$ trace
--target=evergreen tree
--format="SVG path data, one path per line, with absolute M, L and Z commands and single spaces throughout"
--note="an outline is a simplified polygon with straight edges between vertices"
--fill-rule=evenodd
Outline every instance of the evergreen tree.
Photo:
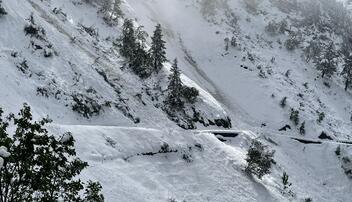
M 192 104 L 195 103 L 199 95 L 199 91 L 194 87 L 183 86 L 182 92 L 182 96 L 187 102 Z
M 168 95 L 165 101 L 165 105 L 166 105 L 169 111 L 178 111 L 184 108 L 184 103 L 181 98 L 182 96 L 182 91 L 183 85 L 180 76 L 180 71 L 178 67 L 177 59 L 175 59 L 171 69 L 171 73 L 172 72 L 168 79 L 169 79 L 168 91 Z
M 306 131 L 305 130 L 305 122 L 306 121 L 302 122 L 301 127 L 300 125 L 299 131 L 301 135 L 305 135 Z
M 123 13 L 121 9 L 121 0 L 115 0 L 114 3 L 112 13 L 113 19 L 116 19 L 114 20 L 118 19 L 118 18 L 123 16 Z
M 314 36 L 312 40 L 308 42 L 309 44 L 308 46 L 303 49 L 304 54 L 307 62 L 311 61 L 311 60 L 315 61 L 319 56 L 321 53 L 322 42 L 318 39 L 318 36 Z
M 151 75 L 150 64 L 150 57 L 149 53 L 145 50 L 146 46 L 145 46 L 147 34 L 142 28 L 144 27 L 139 27 L 135 30 L 133 26 L 132 20 L 126 19 L 124 23 L 123 28 L 122 35 L 120 39 L 121 44 L 119 44 L 120 48 L 121 55 L 125 57 L 129 60 L 129 66 L 136 74 L 142 78 L 146 78 Z
M 100 191 L 102 188 L 102 187 L 99 183 L 95 182 L 89 181 L 87 186 L 85 190 L 85 194 L 86 196 L 84 201 L 89 202 L 104 202 L 104 197 L 100 192 Z
M 121 48 L 120 46 L 121 55 L 131 60 L 132 59 L 133 59 L 135 48 L 136 50 L 136 44 L 135 31 L 133 25 L 133 23 L 131 19 L 125 19 L 123 26 L 121 41 Z
M 337 63 L 336 59 L 338 56 L 336 52 L 335 47 L 333 42 L 331 42 L 325 49 L 321 55 L 321 56 L 316 59 L 317 68 L 322 74 L 322 78 L 326 77 L 324 76 L 330 77 L 336 72 L 337 68 Z
M 161 26 L 162 25 L 158 24 L 155 29 L 154 34 L 152 37 L 152 43 L 150 53 L 151 51 L 151 58 L 153 67 L 155 72 L 159 72 L 162 67 L 163 67 L 163 63 L 167 61 L 166 56 L 166 51 L 165 43 L 166 43 L 162 38 L 163 36 Z
M 4 159 L 3 165 L 0 169 L 0 202 L 11 201 L 83 201 L 92 195 L 88 192 L 85 196 L 85 199 L 80 196 L 79 192 L 83 190 L 84 184 L 80 179 L 76 178 L 88 164 L 77 158 L 74 146 L 74 140 L 71 134 L 67 133 L 59 138 L 49 135 L 47 130 L 44 128 L 45 124 L 50 123 L 50 119 L 43 119 L 38 122 L 33 122 L 30 107 L 24 104 L 24 107 L 17 116 L 12 114 L 4 120 L 1 118 L 2 110 L 0 110 L 0 146 L 8 149 L 9 156 Z M 15 127 L 14 134 L 9 135 L 6 130 L 10 123 Z M 95 193 L 101 191 L 101 186 L 96 186 Z
M 145 45 L 147 41 L 147 39 L 149 36 L 147 32 L 143 29 L 145 27 L 143 26 L 139 26 L 135 31 L 135 37 L 138 43 L 139 42 L 143 48 L 146 48 L 146 45 Z
M 283 176 L 281 177 L 283 185 L 284 185 L 284 189 L 286 189 L 290 186 L 292 185 L 289 181 L 289 177 L 287 173 L 285 172 L 283 172 Z
M 2 7 L 2 0 L 0 0 L 0 17 L 7 14 L 6 10 Z
M 146 39 L 149 35 L 144 31 L 142 25 L 135 30 L 135 38 L 136 40 L 135 44 L 135 48 L 133 52 L 133 56 L 130 60 L 130 65 L 135 74 L 142 78 L 146 78 L 150 76 L 152 72 L 150 63 L 151 59 L 150 58 L 150 54 L 145 50 L 146 48 Z
M 246 160 L 248 164 L 245 170 L 248 173 L 256 175 L 260 179 L 266 174 L 270 174 L 270 169 L 274 161 L 273 158 L 275 152 L 274 151 L 270 151 L 267 146 L 263 145 L 260 141 L 254 139 L 248 151 Z
M 130 65 L 135 74 L 142 78 L 147 78 L 151 75 L 150 64 L 150 56 L 147 51 L 145 51 L 144 47 L 141 43 L 137 43 L 136 45 L 136 49 L 134 51 L 133 57 L 131 60 Z
M 290 120 L 294 122 L 293 123 L 297 126 L 299 123 L 299 111 L 292 108 L 291 109 Z
M 287 97 L 284 97 L 280 102 L 280 106 L 283 108 L 285 108 L 287 103 Z
M 102 0 L 102 5 L 100 11 L 105 15 L 104 18 L 104 19 L 108 24 L 113 25 L 114 22 L 117 22 L 118 19 L 123 16 L 123 13 L 121 9 L 121 0 Z
M 318 113 L 318 117 L 317 122 L 320 123 L 325 119 L 325 113 L 323 112 L 316 112 Z
M 352 55 L 351 53 L 347 55 L 344 58 L 345 63 L 343 67 L 343 70 L 341 74 L 344 76 L 345 80 L 345 91 L 347 91 L 350 86 L 351 88 L 352 82 Z

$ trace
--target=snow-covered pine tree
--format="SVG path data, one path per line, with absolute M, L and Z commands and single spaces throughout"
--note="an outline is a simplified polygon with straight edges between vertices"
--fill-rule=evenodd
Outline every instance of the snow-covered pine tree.
M 265 175 L 270 173 L 270 169 L 274 161 L 273 157 L 275 152 L 268 149 L 268 147 L 264 145 L 259 141 L 257 140 L 253 140 L 249 149 L 248 150 L 247 156 L 246 160 L 248 164 L 245 170 L 247 173 L 255 175 L 260 179 Z
M 165 101 L 165 105 L 167 109 L 169 112 L 173 112 L 181 110 L 184 108 L 184 103 L 181 98 L 182 96 L 182 91 L 183 85 L 180 76 L 181 75 L 180 71 L 178 67 L 178 63 L 177 59 L 175 59 L 171 69 L 171 73 L 169 77 L 168 94 Z
M 133 58 L 131 58 L 130 65 L 135 74 L 142 78 L 148 78 L 151 74 L 152 73 L 150 65 L 150 57 L 149 53 L 145 50 L 143 44 L 140 42 L 139 41 L 136 45 L 136 47 L 133 54 Z
M 150 55 L 145 49 L 146 38 L 148 35 L 142 28 L 144 27 L 139 27 L 135 30 L 133 26 L 133 23 L 131 19 L 125 19 L 123 26 L 122 36 L 119 40 L 119 44 L 120 50 L 121 55 L 127 58 L 129 62 L 131 68 L 138 76 L 142 78 L 148 78 L 151 74 Z
M 51 121 L 46 118 L 39 121 L 32 121 L 32 114 L 29 106 L 25 104 L 23 108 L 18 115 L 10 114 L 7 119 L 2 119 L 2 111 L 0 108 L 0 146 L 7 148 L 9 154 L 3 160 L 3 165 L 0 169 L 0 202 L 9 201 L 89 201 L 90 197 L 104 199 L 100 192 L 101 188 L 100 184 L 89 182 L 84 198 L 79 194 L 84 188 L 84 184 L 77 176 L 89 165 L 76 157 L 76 153 L 74 145 L 75 141 L 70 133 L 66 133 L 59 138 L 49 134 L 44 126 Z M 13 134 L 9 134 L 7 129 L 10 125 L 14 127 Z
M 148 47 L 146 46 L 147 38 L 149 37 L 148 33 L 144 30 L 144 26 L 139 26 L 135 31 L 135 37 L 137 41 L 137 42 L 141 43 L 141 44 L 143 47 L 144 48 Z
M 347 91 L 352 85 L 352 53 L 347 54 L 349 55 L 345 55 L 344 60 L 345 64 L 344 62 L 343 70 L 341 74 L 344 76 L 345 82 L 345 91 Z
M 300 125 L 299 131 L 301 135 L 305 135 L 306 131 L 305 130 L 305 122 L 306 121 L 302 122 L 301 127 Z
M 193 87 L 183 86 L 182 93 L 182 97 L 189 103 L 194 104 L 196 101 L 199 95 L 199 92 L 197 88 Z
M 104 15 L 104 19 L 108 25 L 114 25 L 117 21 L 118 23 L 118 19 L 123 16 L 123 13 L 121 9 L 121 0 L 102 0 L 102 5 L 100 10 Z
M 133 23 L 131 19 L 125 19 L 123 26 L 122 35 L 120 41 L 121 39 L 121 45 L 120 49 L 121 55 L 131 60 L 133 57 L 134 51 L 136 48 L 136 44 L 135 31 L 133 25 Z
M 102 186 L 99 184 L 101 183 L 89 181 L 87 186 L 85 190 L 85 193 L 86 197 L 84 201 L 89 202 L 104 202 L 104 197 L 101 193 Z
M 291 183 L 289 183 L 289 177 L 287 173 L 285 172 L 283 172 L 283 176 L 281 177 L 283 185 L 284 185 L 284 189 L 287 189 L 290 185 L 291 187 Z
M 135 48 L 133 51 L 133 56 L 130 60 L 130 65 L 135 74 L 142 78 L 146 78 L 150 76 L 152 72 L 151 67 L 151 63 L 150 54 L 145 50 L 146 48 L 146 39 L 148 36 L 147 32 L 143 30 L 143 26 L 141 26 L 136 29 L 134 33 L 136 42 L 135 43 Z
M 303 51 L 307 62 L 311 61 L 311 60 L 315 61 L 316 59 L 321 53 L 322 42 L 318 39 L 318 36 L 314 36 L 312 40 L 308 42 L 309 45 L 304 48 Z
M 166 56 L 166 50 L 165 44 L 166 42 L 161 38 L 163 37 L 161 25 L 159 24 L 158 24 L 155 29 L 154 34 L 152 37 L 152 42 L 150 51 L 151 55 L 152 65 L 155 72 L 159 72 L 163 66 L 163 63 L 167 61 Z
M 121 0 L 115 0 L 114 3 L 112 13 L 114 17 L 115 20 L 118 19 L 118 18 L 123 16 L 123 13 L 121 7 Z
M 6 10 L 2 7 L 2 0 L 0 0 L 0 17 L 7 14 Z
M 35 23 L 35 21 L 33 13 L 32 12 L 28 19 L 25 19 L 29 22 L 24 28 L 25 35 L 30 35 L 28 36 L 36 38 L 42 41 L 45 41 L 46 39 L 46 33 L 43 27 L 40 26 Z
M 297 126 L 299 123 L 299 110 L 295 110 L 294 108 L 291 108 L 290 120 L 294 122 L 293 123 Z
M 335 46 L 333 42 L 330 42 L 329 44 L 322 53 L 316 60 L 317 69 L 322 72 L 322 78 L 326 77 L 324 76 L 330 77 L 336 72 L 337 68 L 337 58 L 338 56 L 336 52 Z

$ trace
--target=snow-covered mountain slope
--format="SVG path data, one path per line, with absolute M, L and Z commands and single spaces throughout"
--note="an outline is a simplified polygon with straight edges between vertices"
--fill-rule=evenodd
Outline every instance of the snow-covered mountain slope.
M 61 125 L 54 125 L 50 129 L 59 134 L 69 130 L 73 133 L 77 141 L 77 151 L 83 159 L 89 162 L 90 166 L 82 175 L 84 178 L 98 180 L 102 183 L 107 201 L 129 201 L 133 202 L 156 201 L 167 201 L 171 199 L 194 202 L 203 201 L 229 202 L 236 201 L 303 201 L 308 198 L 318 201 L 349 201 L 351 196 L 351 181 L 340 167 L 340 162 L 335 153 L 337 144 L 328 143 L 307 145 L 283 136 L 262 137 L 262 140 L 276 150 L 275 157 L 276 164 L 271 173 L 260 181 L 244 173 L 246 153 L 251 140 L 257 136 L 250 132 L 242 132 L 236 137 L 224 143 L 219 141 L 213 134 L 204 133 L 194 134 L 185 131 L 171 130 L 160 130 L 141 128 L 111 127 L 74 125 L 69 126 Z M 290 175 L 289 181 L 293 185 L 288 189 L 284 191 L 281 179 L 283 171 Z M 158 153 L 166 142 L 169 146 L 169 153 Z M 341 145 L 342 151 L 348 151 L 349 147 Z
M 233 113 L 234 125 L 241 127 L 242 122 L 246 123 L 243 127 L 260 127 L 263 123 L 268 128 L 276 131 L 285 125 L 289 124 L 290 108 L 282 109 L 280 105 L 281 98 L 287 97 L 288 106 L 301 109 L 301 120 L 306 121 L 307 135 L 311 137 L 317 137 L 322 130 L 327 130 L 337 137 L 342 138 L 349 138 L 352 125 L 350 120 L 351 114 L 351 93 L 345 92 L 339 83 L 332 82 L 330 88 L 326 87 L 312 63 L 307 63 L 302 57 L 302 50 L 289 51 L 281 44 L 277 43 L 278 40 L 285 41 L 288 37 L 287 35 L 271 37 L 264 29 L 272 19 L 277 22 L 287 18 L 287 14 L 280 12 L 278 8 L 268 1 L 260 1 L 260 14 L 249 13 L 243 1 L 218 1 L 214 16 L 208 13 L 202 14 L 202 1 L 182 1 L 178 0 L 162 1 L 149 0 L 145 1 L 129 0 L 131 15 L 138 15 L 137 19 L 150 31 L 156 22 L 162 23 L 167 34 L 169 55 L 183 59 L 182 67 L 186 74 L 204 86 Z M 239 47 L 231 47 L 226 52 L 224 39 L 230 39 L 235 36 Z M 317 111 L 324 112 L 327 119 L 320 125 L 316 124 L 317 116 Z M 289 69 L 291 75 L 288 79 L 285 74 Z M 296 17 L 292 13 L 291 18 Z M 259 132 L 263 129 L 255 129 Z M 306 88 L 304 83 L 308 83 Z
M 120 36 L 119 28 L 112 28 L 104 24 L 102 19 L 97 16 L 97 9 L 85 4 L 75 2 L 76 6 L 70 1 L 55 1 L 51 2 L 25 1 L 21 3 L 14 1 L 8 1 L 5 5 L 8 10 L 9 15 L 1 19 L 2 26 L 7 28 L 2 30 L 1 41 L 2 46 L 1 55 L 2 80 L 1 93 L 3 107 L 8 110 L 16 110 L 24 101 L 33 106 L 36 115 L 42 116 L 47 113 L 55 122 L 68 124 L 85 123 L 104 125 L 118 125 L 131 126 L 136 123 L 146 126 L 163 127 L 170 121 L 160 108 L 156 106 L 161 104 L 152 100 L 157 85 L 166 86 L 167 69 L 163 74 L 144 82 L 127 70 L 121 70 L 124 61 L 113 47 L 112 40 Z M 210 120 L 226 118 L 226 114 L 218 102 L 205 91 L 201 89 L 201 97 L 196 107 L 204 118 Z M 39 40 L 24 34 L 23 30 L 32 12 L 35 23 L 46 31 L 45 40 Z M 185 82 L 192 86 L 198 86 L 194 82 L 185 77 Z M 47 49 L 55 56 L 43 57 Z M 91 32 L 97 30 L 97 35 L 89 32 L 89 27 L 93 25 Z M 62 11 L 54 13 L 55 8 L 62 8 Z M 42 49 L 42 46 L 53 46 L 50 48 Z
M 213 135 L 205 134 L 194 136 L 190 133 L 167 130 L 154 130 L 139 128 L 126 128 L 83 126 L 68 126 L 62 128 L 71 131 L 75 134 L 83 134 L 76 136 L 78 147 L 78 152 L 90 162 L 90 167 L 84 175 L 98 179 L 104 185 L 104 192 L 107 197 L 108 201 L 167 201 L 172 198 L 178 201 L 232 201 L 236 199 L 240 201 L 260 201 L 265 198 L 269 201 L 279 201 L 284 198 L 277 193 L 272 193 L 263 186 L 259 185 L 242 171 L 243 159 L 246 151 L 239 147 L 235 148 L 224 145 L 217 140 Z M 159 151 L 164 142 L 170 145 L 171 153 L 148 155 L 143 153 Z M 244 139 L 238 142 L 247 146 L 248 142 Z M 89 138 L 85 137 L 87 133 L 92 134 Z M 187 159 L 182 157 L 187 154 Z
M 337 76 L 329 80 L 322 80 L 312 62 L 308 63 L 303 59 L 301 50 L 288 51 L 278 41 L 284 41 L 289 37 L 287 33 L 277 36 L 270 36 L 264 29 L 271 20 L 279 21 L 287 16 L 268 0 L 260 1 L 260 13 L 249 12 L 243 0 L 213 0 L 214 8 L 203 3 L 210 1 L 190 0 L 125 0 L 122 5 L 125 17 L 134 19 L 151 34 L 157 22 L 163 26 L 169 60 L 178 57 L 183 74 L 183 83 L 197 87 L 201 93 L 195 107 L 208 124 L 231 117 L 233 128 L 240 131 L 240 135 L 223 143 L 210 133 L 183 130 L 161 110 L 157 86 L 166 87 L 169 64 L 165 64 L 163 72 L 146 80 L 140 79 L 124 66 L 125 60 L 112 44 L 121 33 L 122 20 L 114 28 L 105 24 L 99 11 L 99 1 L 63 0 L 4 0 L 3 5 L 9 14 L 0 19 L 0 106 L 8 112 L 17 112 L 24 101 L 32 107 L 36 118 L 48 115 L 55 121 L 48 129 L 57 135 L 70 130 L 75 137 L 78 155 L 91 166 L 81 175 L 85 179 L 92 179 L 101 182 L 106 201 L 151 201 L 208 201 L 215 202 L 238 201 L 303 201 L 308 198 L 318 201 L 350 201 L 352 194 L 352 182 L 344 172 L 342 157 L 352 156 L 350 145 L 341 142 L 350 140 L 352 101 L 351 93 L 344 91 L 341 80 Z M 251 141 L 257 137 L 276 152 L 272 173 L 259 180 L 244 173 L 246 153 Z M 33 39 L 23 31 L 32 12 L 36 24 L 44 28 L 46 32 L 44 40 Z M 300 123 L 306 121 L 306 137 L 299 136 L 299 127 L 295 127 L 290 120 L 290 108 L 300 109 Z M 288 173 L 291 187 L 284 191 L 281 178 L 284 171 Z M 333 139 L 313 144 L 307 143 L 316 141 L 323 130 Z M 236 37 L 236 47 L 231 46 L 226 50 L 225 41 Z M 320 124 L 316 121 L 320 112 L 325 112 L 325 118 Z M 293 130 L 277 131 L 288 123 Z M 279 102 L 287 96 L 287 106 L 282 108 Z M 340 159 L 334 152 L 339 145 L 341 149 Z M 293 139 L 294 137 L 306 140 L 306 144 Z M 194 123 L 199 128 L 205 128 L 202 123 Z M 48 52 L 53 53 L 52 57 L 44 57 Z M 170 145 L 165 153 L 165 145 Z

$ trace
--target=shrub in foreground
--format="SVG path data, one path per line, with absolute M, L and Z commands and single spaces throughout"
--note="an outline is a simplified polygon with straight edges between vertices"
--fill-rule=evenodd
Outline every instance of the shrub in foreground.
M 99 202 L 104 201 L 104 197 L 100 194 L 101 188 L 100 183 L 88 181 L 87 186 L 77 176 L 89 165 L 75 156 L 77 155 L 74 147 L 74 139 L 70 133 L 65 133 L 61 137 L 57 138 L 49 133 L 44 127 L 50 120 L 46 118 L 39 121 L 33 121 L 30 107 L 26 103 L 17 115 L 11 114 L 5 118 L 2 117 L 2 111 L 0 108 L 0 145 L 2 154 L 6 153 L 7 155 L 2 155 L 2 165 L 0 168 L 0 202 L 11 201 L 90 201 Z M 8 126 L 15 129 L 12 135 L 8 133 Z M 85 190 L 84 197 L 80 194 Z

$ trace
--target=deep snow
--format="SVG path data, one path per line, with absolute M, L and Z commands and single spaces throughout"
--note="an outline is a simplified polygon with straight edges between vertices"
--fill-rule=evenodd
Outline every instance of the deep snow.
M 82 178 L 97 180 L 102 183 L 106 201 L 139 201 L 162 202 L 172 198 L 177 200 L 221 202 L 232 201 L 299 201 L 309 197 L 315 201 L 351 201 L 352 181 L 345 175 L 335 151 L 339 144 L 334 141 L 325 141 L 321 144 L 303 144 L 289 137 L 300 137 L 296 128 L 286 132 L 278 132 L 279 128 L 289 123 L 289 110 L 279 107 L 280 100 L 287 95 L 289 107 L 299 108 L 300 101 L 304 106 L 301 119 L 306 121 L 306 140 L 316 140 L 322 130 L 326 131 L 336 140 L 347 140 L 351 137 L 352 125 L 349 119 L 351 115 L 351 94 L 344 91 L 339 80 L 330 83 L 331 88 L 325 87 L 312 65 L 302 60 L 300 51 L 289 52 L 274 42 L 278 39 L 265 34 L 264 27 L 272 19 L 280 19 L 286 17 L 266 0 L 261 6 L 269 15 L 254 15 L 247 12 L 241 0 L 218 1 L 223 3 L 216 11 L 215 17 L 203 17 L 198 0 L 127 0 L 122 4 L 126 17 L 133 18 L 151 34 L 157 22 L 163 26 L 170 60 L 177 57 L 184 75 L 183 82 L 201 89 L 201 100 L 198 107 L 205 110 L 209 117 L 223 117 L 230 114 L 235 129 L 240 135 L 223 143 L 207 131 L 183 131 L 166 117 L 147 96 L 143 95 L 144 107 L 136 96 L 147 85 L 152 85 L 160 77 L 144 83 L 129 71 L 119 69 L 124 61 L 115 49 L 110 49 L 112 42 L 120 33 L 120 26 L 110 27 L 105 24 L 93 5 L 77 4 L 79 0 L 53 0 L 49 1 L 31 0 L 4 0 L 3 5 L 9 14 L 0 19 L 0 105 L 7 112 L 17 112 L 24 101 L 30 103 L 36 119 L 48 115 L 55 121 L 49 127 L 50 131 L 58 135 L 70 130 L 74 136 L 79 157 L 88 162 L 90 167 L 82 174 Z M 140 118 L 141 123 L 135 124 L 117 108 L 104 108 L 103 113 L 90 119 L 84 118 L 70 109 L 71 99 L 63 94 L 59 100 L 52 97 L 36 96 L 36 88 L 49 85 L 55 90 L 60 90 L 68 94 L 80 93 L 97 98 L 99 102 L 122 100 L 122 109 L 128 109 L 134 118 Z M 253 138 L 258 138 L 275 150 L 275 164 L 271 174 L 259 180 L 244 173 L 246 152 Z M 30 37 L 24 35 L 23 28 L 28 17 L 32 11 L 37 23 L 45 28 L 47 37 L 59 55 L 44 59 L 40 52 L 29 49 Z M 283 171 L 289 173 L 293 197 L 283 193 L 281 178 Z M 224 49 L 224 39 L 234 34 L 238 37 L 241 49 L 237 48 Z M 99 33 L 99 41 L 78 29 L 79 24 L 96 27 Z M 165 142 L 176 152 L 148 156 L 139 154 L 158 151 Z M 18 71 L 17 66 L 26 59 L 32 76 Z M 224 12 L 231 10 L 239 17 L 238 25 L 234 26 Z M 99 71 L 108 72 L 108 79 L 116 84 L 120 94 L 104 80 Z M 258 65 L 272 74 L 265 79 L 258 77 Z M 326 117 L 322 124 L 316 124 L 317 111 L 325 111 Z M 67 15 L 67 19 L 52 13 L 53 8 L 61 8 Z M 247 51 L 255 55 L 255 62 L 241 59 L 248 56 Z M 350 146 L 341 144 L 345 153 L 351 155 Z M 185 153 L 194 161 L 188 162 L 182 158 Z M 284 75 L 289 68 L 292 72 L 289 79 Z M 15 51 L 19 53 L 16 59 L 10 55 Z M 98 94 L 86 92 L 93 88 Z M 299 98 L 298 93 L 304 93 L 304 99 Z M 302 86 L 308 81 L 309 90 Z M 267 41 L 274 41 L 272 49 Z M 271 64 L 272 56 L 277 59 Z M 166 64 L 166 74 L 170 64 Z

